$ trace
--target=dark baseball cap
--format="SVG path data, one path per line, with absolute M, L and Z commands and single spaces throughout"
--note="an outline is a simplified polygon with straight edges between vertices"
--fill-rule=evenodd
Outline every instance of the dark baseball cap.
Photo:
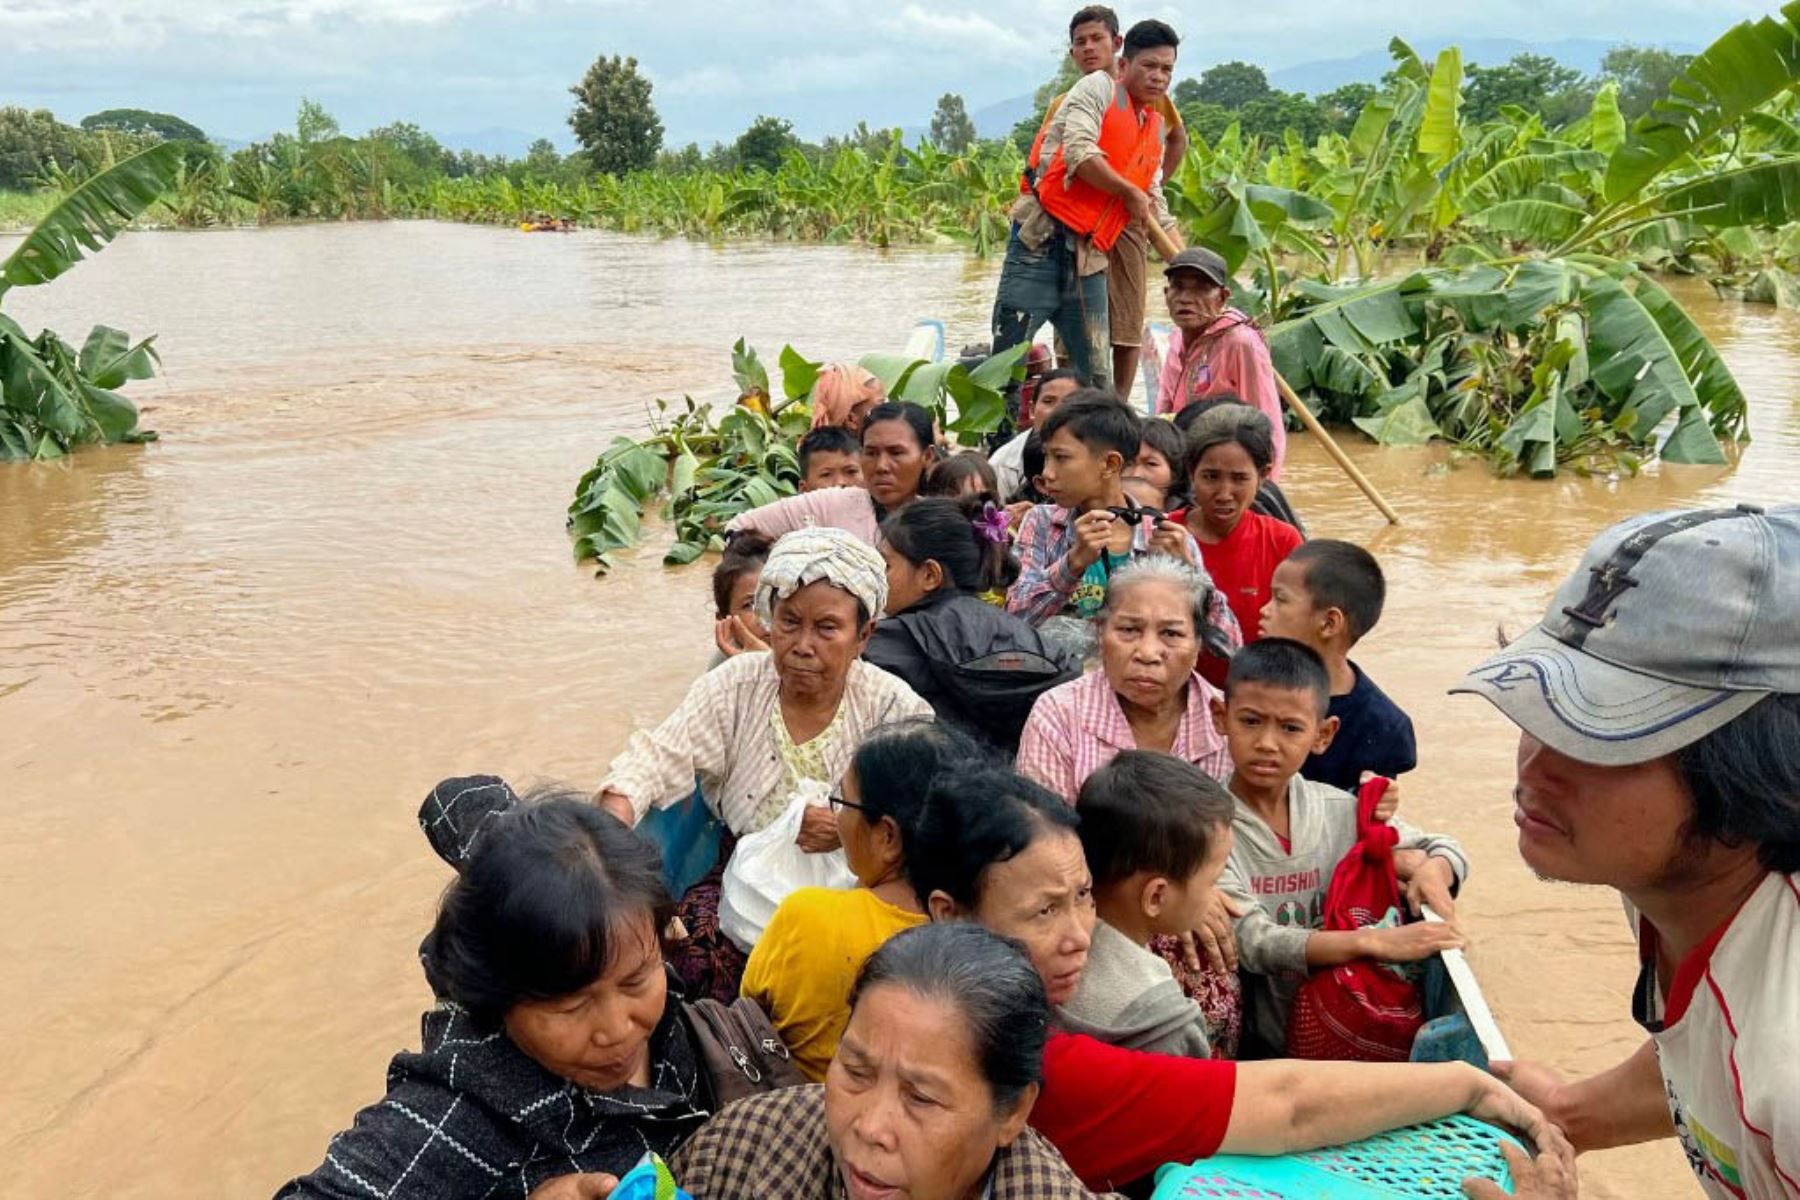
M 1178 252 L 1165 268 L 1165 277 L 1174 275 L 1177 271 L 1188 270 L 1197 271 L 1216 285 L 1229 286 L 1230 272 L 1226 261 L 1217 253 L 1204 247 L 1189 247 Z
M 1613 767 L 1641 763 L 1676 752 L 1718 729 L 1773 693 L 1800 693 L 1800 504 L 1764 509 L 1742 504 L 1737 508 L 1649 513 L 1613 525 L 1591 543 L 1578 570 L 1559 587 L 1542 622 L 1475 669 L 1453 690 L 1484 696 L 1533 738 L 1581 762 Z

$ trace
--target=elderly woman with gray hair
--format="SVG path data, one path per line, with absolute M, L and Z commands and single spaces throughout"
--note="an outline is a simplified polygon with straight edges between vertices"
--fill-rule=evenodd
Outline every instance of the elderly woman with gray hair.
M 631 826 L 653 808 L 671 808 L 693 794 L 697 778 L 704 803 L 725 825 L 719 865 L 683 897 L 677 911 L 689 938 L 670 959 L 693 995 L 735 998 L 745 959 L 717 927 L 720 876 L 737 838 L 762 829 L 783 812 L 802 780 L 836 786 L 860 743 L 874 730 L 894 721 L 931 715 L 931 707 L 902 681 L 860 659 L 887 598 L 886 565 L 877 550 L 842 529 L 812 528 L 789 533 L 774 544 L 757 586 L 756 609 L 770 631 L 770 650 L 739 655 L 697 680 L 674 712 L 653 730 L 634 732 L 598 790 L 600 803 Z M 796 844 L 819 854 L 838 848 L 835 816 L 824 806 L 808 812 Z
M 1192 763 L 1214 779 L 1224 780 L 1232 770 L 1228 747 L 1213 721 L 1211 705 L 1221 694 L 1197 671 L 1203 648 L 1225 661 L 1232 651 L 1226 633 L 1207 621 L 1215 590 L 1207 573 L 1182 560 L 1159 554 L 1134 560 L 1113 575 L 1096 621 L 1101 669 L 1046 692 L 1035 704 L 1021 738 L 1016 770 L 1073 804 L 1088 776 L 1126 750 L 1160 751 Z M 1236 1046 L 1241 1010 L 1228 917 L 1221 911 L 1209 929 L 1196 931 L 1214 965 L 1207 971 L 1192 950 L 1161 943 L 1155 947 L 1168 958 L 1186 992 L 1202 1005 L 1212 1045 L 1228 1054 Z

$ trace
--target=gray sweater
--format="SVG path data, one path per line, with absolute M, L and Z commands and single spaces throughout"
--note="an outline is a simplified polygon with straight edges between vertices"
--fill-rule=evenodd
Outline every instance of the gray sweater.
M 1167 962 L 1102 920 L 1095 925 L 1088 959 L 1075 995 L 1056 1012 L 1057 1027 L 1128 1049 L 1199 1058 L 1211 1057 L 1202 1011 L 1180 988 Z
M 1291 849 L 1284 849 L 1272 829 L 1241 800 L 1237 800 L 1233 823 L 1235 845 L 1219 888 L 1247 904 L 1248 911 L 1235 925 L 1240 961 L 1246 975 L 1245 999 L 1249 1027 L 1273 1048 L 1283 1048 L 1289 1009 L 1293 996 L 1308 974 L 1304 949 L 1311 933 L 1323 928 L 1323 905 L 1335 868 L 1357 840 L 1357 800 L 1349 792 L 1294 776 L 1289 785 Z M 1459 888 L 1468 874 L 1468 860 L 1456 840 L 1422 831 L 1395 819 L 1399 849 L 1420 849 L 1451 864 Z

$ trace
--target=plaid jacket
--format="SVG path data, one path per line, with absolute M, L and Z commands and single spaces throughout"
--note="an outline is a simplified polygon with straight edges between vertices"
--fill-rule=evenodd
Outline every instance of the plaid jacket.
M 729 1105 L 677 1153 L 670 1166 L 678 1184 L 696 1200 L 760 1200 L 778 1196 L 785 1200 L 844 1200 L 848 1193 L 828 1142 L 824 1118 L 823 1085 L 809 1085 L 759 1095 Z M 1095 1196 L 1083 1186 L 1052 1145 L 1028 1128 L 1014 1144 L 996 1154 L 986 1193 L 989 1200 L 1094 1200 Z
M 1039 504 L 1026 513 L 1018 529 L 1015 545 L 1021 571 L 1007 593 L 1007 610 L 1038 624 L 1065 611 L 1081 583 L 1083 572 L 1074 571 L 1067 557 L 1076 544 L 1073 511 L 1055 504 Z M 1224 596 L 1215 587 L 1208 603 L 1207 619 L 1234 649 L 1244 644 L 1241 629 Z M 1154 530 L 1147 521 L 1135 527 L 1130 552 L 1133 558 L 1153 553 L 1150 543 Z M 1198 542 L 1187 534 L 1188 561 L 1204 573 L 1203 558 Z
M 282 1187 L 278 1200 L 525 1200 L 533 1188 L 553 1177 L 582 1172 L 626 1173 L 648 1150 L 666 1156 L 705 1122 L 713 1103 L 676 988 L 672 986 L 662 1019 L 651 1035 L 651 1085 L 595 1093 L 553 1074 L 524 1053 L 502 1031 L 483 1029 L 458 1005 L 445 1001 L 422 1017 L 422 1050 L 395 1055 L 388 1070 L 386 1096 L 358 1113 L 351 1128 L 334 1136 L 319 1167 Z M 518 801 L 510 788 L 495 776 L 445 780 L 429 794 L 420 812 L 421 826 L 439 856 L 460 868 L 489 819 Z

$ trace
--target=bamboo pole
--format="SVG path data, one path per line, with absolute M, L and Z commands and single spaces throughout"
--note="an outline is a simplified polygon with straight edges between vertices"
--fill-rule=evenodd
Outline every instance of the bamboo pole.
M 1316 438 L 1333 460 L 1391 524 L 1401 525 L 1400 517 L 1376 488 L 1349 458 L 1341 447 L 1300 399 L 1279 372 L 1272 369 L 1279 394 L 1307 431 Z M 1168 232 L 1153 220 L 1146 222 L 1149 239 L 1167 263 L 1181 250 Z

